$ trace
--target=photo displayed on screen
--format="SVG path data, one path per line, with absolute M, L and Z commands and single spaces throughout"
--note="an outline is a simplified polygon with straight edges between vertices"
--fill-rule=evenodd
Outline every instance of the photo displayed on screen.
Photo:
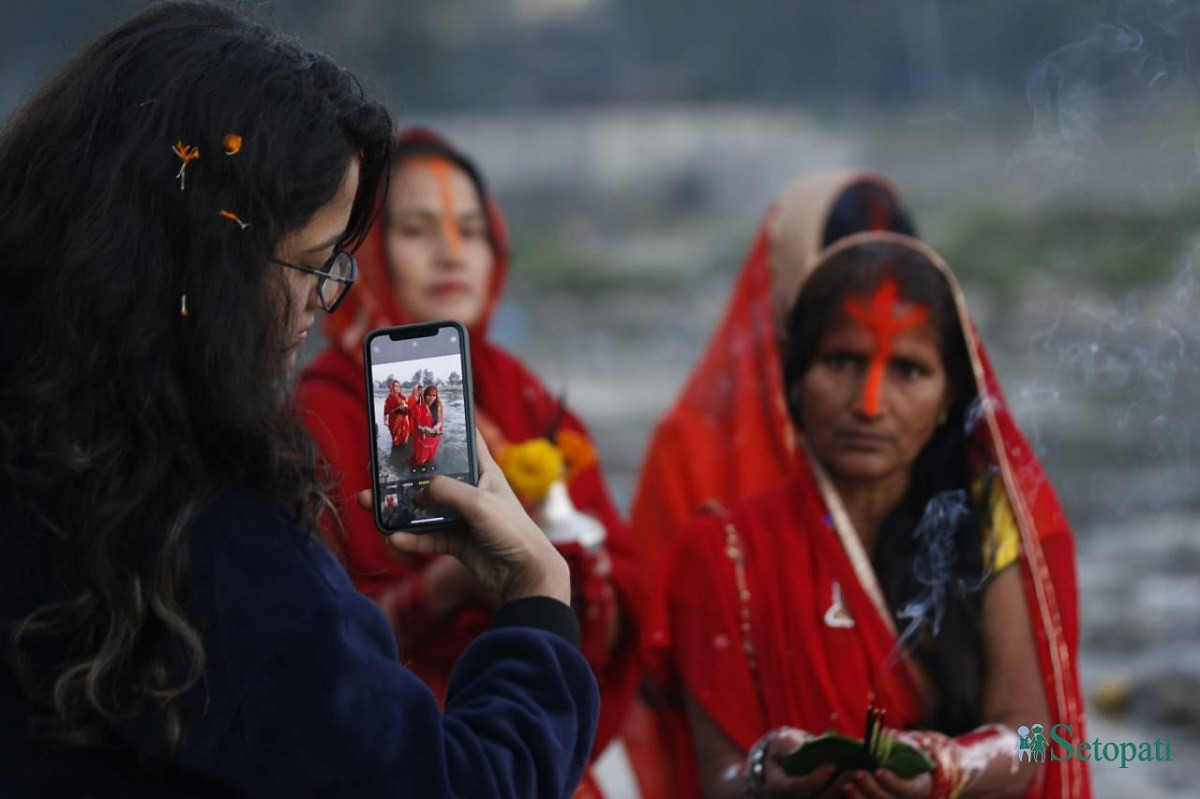
M 436 336 L 396 341 L 381 337 L 371 341 L 371 368 L 376 437 L 380 514 L 385 527 L 394 528 L 446 520 L 445 510 L 416 508 L 412 499 L 437 473 L 464 480 L 471 479 L 462 360 L 458 351 L 457 330 L 442 327 Z M 433 354 L 450 349 L 454 354 Z

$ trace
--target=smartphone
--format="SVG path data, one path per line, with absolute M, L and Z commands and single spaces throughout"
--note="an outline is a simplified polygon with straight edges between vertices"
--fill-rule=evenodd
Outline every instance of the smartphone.
M 477 485 L 478 479 L 468 337 L 466 329 L 457 322 L 449 320 L 378 329 L 368 334 L 364 342 L 365 377 L 376 525 L 384 534 L 401 531 L 419 532 L 461 527 L 464 519 L 450 507 L 419 508 L 413 498 L 438 474 Z

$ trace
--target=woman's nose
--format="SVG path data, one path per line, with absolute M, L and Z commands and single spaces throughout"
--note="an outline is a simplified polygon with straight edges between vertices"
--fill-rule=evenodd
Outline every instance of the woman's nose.
M 456 261 L 461 258 L 463 250 L 463 242 L 455 220 L 448 215 L 443 215 L 438 236 L 437 250 L 439 259 Z
M 883 382 L 883 364 L 872 361 L 863 376 L 858 382 L 855 397 L 854 410 L 861 415 L 867 417 L 874 417 L 880 415 L 881 397 L 884 389 Z

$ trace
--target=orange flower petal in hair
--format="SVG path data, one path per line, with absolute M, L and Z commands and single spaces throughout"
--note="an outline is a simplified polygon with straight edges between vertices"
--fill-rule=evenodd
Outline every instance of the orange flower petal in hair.
M 189 162 L 200 158 L 200 151 L 198 147 L 184 144 L 183 140 L 178 140 L 172 148 L 173 152 L 179 157 L 182 163 L 176 177 L 180 182 L 181 192 L 185 186 L 185 170 Z
M 869 363 L 867 383 L 864 398 L 864 412 L 870 415 L 878 414 L 880 389 L 885 365 L 893 350 L 895 337 L 900 333 L 923 324 L 928 317 L 928 310 L 922 306 L 917 306 L 902 314 L 896 314 L 900 291 L 894 280 L 889 276 L 866 302 L 853 298 L 847 298 L 843 303 L 843 310 L 852 321 L 870 332 L 875 341 L 875 348 Z
M 224 209 L 222 209 L 217 213 L 221 217 L 230 220 L 236 223 L 240 228 L 244 230 L 249 227 L 249 223 L 242 221 L 239 216 L 232 212 Z
M 223 146 L 225 150 L 225 155 L 230 156 L 239 153 L 242 147 L 243 138 L 239 135 L 230 133 L 223 138 Z

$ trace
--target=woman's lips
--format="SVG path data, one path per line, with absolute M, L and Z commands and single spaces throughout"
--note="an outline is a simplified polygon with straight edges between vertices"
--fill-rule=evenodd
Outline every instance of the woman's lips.
M 462 294 L 466 294 L 470 291 L 470 287 L 466 282 L 460 281 L 447 281 L 435 284 L 428 289 L 429 293 L 434 296 L 440 298 Z
M 857 449 L 877 449 L 886 445 L 889 441 L 888 437 L 880 434 L 852 431 L 841 431 L 836 434 L 836 438 L 844 445 Z

